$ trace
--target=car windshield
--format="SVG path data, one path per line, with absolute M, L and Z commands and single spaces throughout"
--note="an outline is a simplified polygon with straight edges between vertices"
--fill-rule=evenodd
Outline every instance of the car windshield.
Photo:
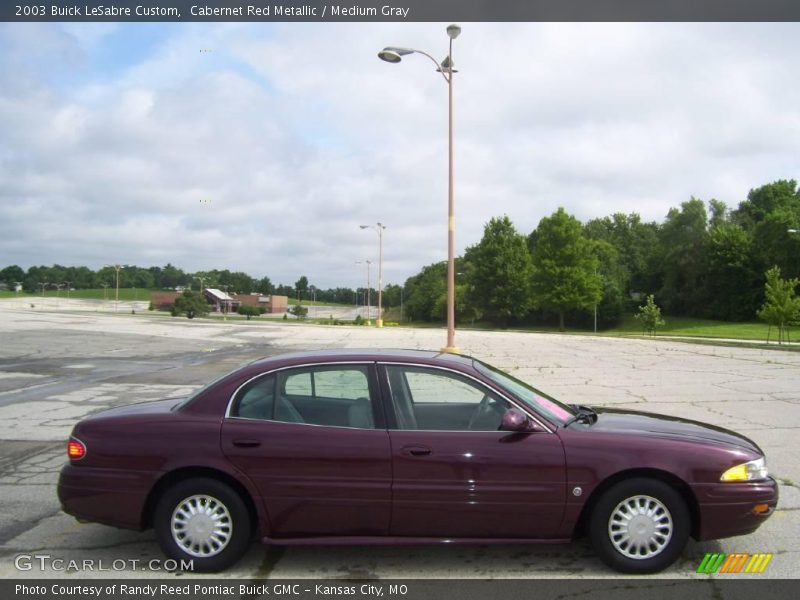
M 504 389 L 536 411 L 563 425 L 574 416 L 574 412 L 566 405 L 559 402 L 527 384 L 481 361 L 475 360 L 475 367 L 483 374 L 487 376 Z

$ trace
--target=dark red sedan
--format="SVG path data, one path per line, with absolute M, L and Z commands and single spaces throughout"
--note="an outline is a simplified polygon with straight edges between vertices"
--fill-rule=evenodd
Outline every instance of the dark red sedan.
M 69 461 L 62 470 L 57 491 L 64 511 L 78 518 L 131 529 L 154 527 L 164 552 L 174 559 L 194 560 L 194 570 L 220 571 L 242 557 L 254 534 L 269 544 L 531 543 L 564 542 L 588 534 L 602 560 L 619 571 L 644 573 L 663 569 L 677 559 L 690 536 L 702 540 L 752 533 L 776 510 L 777 484 L 768 474 L 762 450 L 746 437 L 711 425 L 653 414 L 562 404 L 493 367 L 469 357 L 420 351 L 337 350 L 285 355 L 256 362 L 223 377 L 184 401 L 166 400 L 116 408 L 85 419 L 74 428 L 68 447 Z

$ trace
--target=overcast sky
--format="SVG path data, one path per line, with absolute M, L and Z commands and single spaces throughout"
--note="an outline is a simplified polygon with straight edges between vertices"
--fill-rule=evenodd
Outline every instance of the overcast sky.
M 143 266 L 173 264 L 190 271 L 225 267 L 291 285 L 302 274 L 319 287 L 363 285 L 363 268 L 354 261 L 378 258 L 378 236 L 358 225 L 384 222 L 384 283 L 400 282 L 423 266 L 446 258 L 447 188 L 447 87 L 428 59 L 416 54 L 393 66 L 377 59 L 376 52 L 385 45 L 411 46 L 443 59 L 447 51 L 446 24 L 187 24 L 0 24 L 0 266 L 137 264 Z M 800 25 L 792 24 L 465 24 L 454 46 L 455 78 L 457 252 L 478 241 L 489 218 L 507 213 L 524 235 L 560 205 L 583 221 L 617 212 L 639 212 L 644 219 L 661 221 L 668 210 L 693 196 L 737 206 L 751 188 L 781 178 L 800 178 Z

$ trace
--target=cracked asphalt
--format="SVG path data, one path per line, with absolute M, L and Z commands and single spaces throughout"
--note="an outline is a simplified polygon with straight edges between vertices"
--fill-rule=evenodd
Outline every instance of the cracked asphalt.
M 214 378 L 256 358 L 296 349 L 351 347 L 390 347 L 438 349 L 444 341 L 443 329 L 421 329 L 307 326 L 281 322 L 226 322 L 192 321 L 147 314 L 110 314 L 88 310 L 63 312 L 65 308 L 0 301 L 0 498 L 0 576 L 5 578 L 92 577 L 165 577 L 165 571 L 147 569 L 147 561 L 163 559 L 152 532 L 131 532 L 93 524 L 81 524 L 60 512 L 55 489 L 59 469 L 65 461 L 64 443 L 74 423 L 85 415 L 110 407 L 164 397 L 181 397 Z M 776 554 L 764 574 L 752 577 L 797 578 L 800 568 L 800 469 L 797 440 L 800 433 L 800 352 L 750 347 L 724 347 L 664 340 L 499 332 L 458 331 L 457 340 L 461 350 L 504 369 L 567 402 L 645 410 L 695 419 L 734 429 L 754 439 L 766 453 L 771 474 L 779 480 L 781 497 L 777 513 L 753 535 L 711 542 L 690 542 L 681 559 L 658 578 L 709 578 L 693 572 L 706 552 L 770 552 Z M 514 546 L 309 547 L 269 548 L 254 543 L 243 560 L 221 576 L 243 578 L 513 578 L 616 578 L 598 559 L 585 540 L 566 545 Z M 45 554 L 64 561 L 100 560 L 105 566 L 125 564 L 123 571 L 41 569 L 35 561 L 29 571 L 16 569 L 17 556 Z M 201 577 L 186 573 L 169 577 Z

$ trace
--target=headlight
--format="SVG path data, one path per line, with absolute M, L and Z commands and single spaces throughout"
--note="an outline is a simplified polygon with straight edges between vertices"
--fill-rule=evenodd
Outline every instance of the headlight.
M 720 481 L 744 481 L 765 479 L 768 475 L 768 471 L 764 457 L 737 465 L 725 471 L 720 477 Z

